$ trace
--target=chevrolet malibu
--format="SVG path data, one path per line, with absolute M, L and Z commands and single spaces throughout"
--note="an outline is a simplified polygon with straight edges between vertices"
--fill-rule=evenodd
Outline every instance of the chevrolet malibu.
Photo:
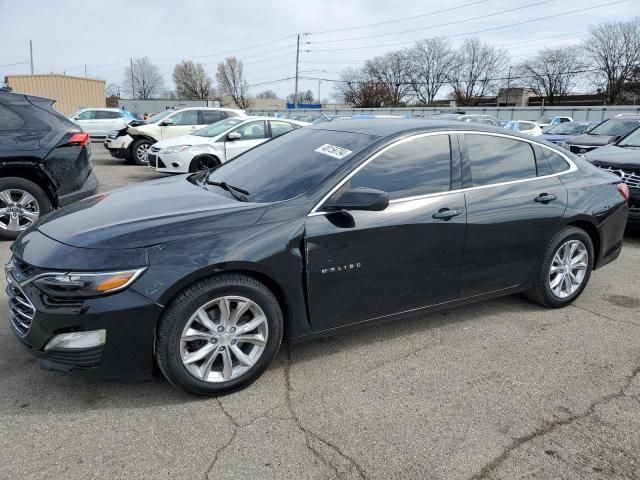
M 240 389 L 258 378 L 273 360 L 283 340 L 292 341 L 339 334 L 349 328 L 383 321 L 398 322 L 401 317 L 521 292 L 544 307 L 557 308 L 570 304 L 583 292 L 592 272 L 619 257 L 627 215 L 628 188 L 620 179 L 551 144 L 497 128 L 455 122 L 399 119 L 337 121 L 299 129 L 270 141 L 212 170 L 157 180 L 92 197 L 45 216 L 12 245 L 13 256 L 7 267 L 10 324 L 15 334 L 47 367 L 95 376 L 128 376 L 158 367 L 171 384 L 195 395 L 217 395 Z

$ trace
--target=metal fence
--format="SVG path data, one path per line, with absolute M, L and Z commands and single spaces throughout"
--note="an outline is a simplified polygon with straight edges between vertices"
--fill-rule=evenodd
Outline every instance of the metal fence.
M 273 116 L 277 114 L 290 115 L 294 114 L 299 115 L 317 115 L 321 113 L 332 116 L 350 116 L 360 114 L 385 115 L 396 115 L 421 118 L 430 116 L 434 114 L 464 112 L 468 114 L 485 114 L 490 115 L 500 120 L 535 120 L 543 116 L 568 116 L 577 121 L 600 121 L 614 116 L 621 113 L 631 113 L 640 114 L 640 106 L 630 105 L 626 106 L 556 107 L 496 107 L 416 108 L 408 107 L 400 108 L 346 109 L 342 108 L 336 109 L 331 108 L 313 109 L 280 110 L 268 109 L 248 109 L 247 114 Z
M 118 99 L 118 106 L 120 109 L 125 108 L 126 110 L 140 114 L 148 113 L 149 114 L 157 113 L 166 109 L 172 108 L 176 109 L 188 107 L 220 107 L 220 101 L 206 100 L 180 100 L 158 99 Z

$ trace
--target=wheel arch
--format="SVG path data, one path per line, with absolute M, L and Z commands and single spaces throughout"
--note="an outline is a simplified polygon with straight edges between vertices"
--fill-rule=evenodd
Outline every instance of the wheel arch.
M 189 167 L 188 168 L 189 172 L 195 172 L 192 168 L 193 165 L 195 161 L 196 161 L 200 158 L 209 158 L 213 160 L 217 163 L 216 167 L 220 166 L 222 163 L 221 159 L 216 155 L 212 153 L 203 153 L 197 155 L 193 157 L 189 163 Z
M 595 224 L 591 221 L 583 218 L 584 219 L 579 219 L 573 220 L 565 225 L 574 227 L 579 228 L 585 231 L 592 241 L 594 253 L 594 269 L 597 268 L 601 253 L 601 243 L 600 234 Z
M 287 338 L 289 328 L 291 319 L 292 305 L 283 288 L 274 276 L 265 271 L 255 264 L 242 262 L 241 264 L 225 265 L 215 265 L 203 268 L 183 278 L 174 284 L 163 293 L 157 302 L 162 305 L 164 310 L 180 292 L 191 285 L 203 279 L 224 274 L 240 274 L 253 278 L 266 286 L 275 297 L 281 309 L 284 321 L 283 330 L 283 338 Z
M 55 208 L 59 207 L 59 201 L 53 184 L 46 174 L 34 163 L 23 163 L 14 165 L 10 163 L 0 166 L 0 175 L 2 178 L 11 177 L 18 177 L 32 182 L 39 186 L 45 193 L 51 202 L 52 206 Z

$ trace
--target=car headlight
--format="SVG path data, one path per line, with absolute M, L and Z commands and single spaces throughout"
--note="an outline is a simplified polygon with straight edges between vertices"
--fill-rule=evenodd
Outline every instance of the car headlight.
M 178 153 L 186 150 L 190 148 L 192 146 L 188 145 L 178 145 L 176 146 L 168 147 L 160 151 L 162 152 L 159 153 L 165 154 L 169 154 Z
M 123 271 L 94 273 L 82 272 L 74 272 L 45 274 L 33 281 L 34 285 L 43 292 L 53 297 L 75 298 L 82 297 L 94 297 L 112 293 L 122 290 L 132 284 L 146 269 L 146 267 L 137 269 Z

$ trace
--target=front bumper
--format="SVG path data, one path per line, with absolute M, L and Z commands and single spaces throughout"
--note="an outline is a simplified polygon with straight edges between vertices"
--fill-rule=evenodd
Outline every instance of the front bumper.
M 113 138 L 108 136 L 105 140 L 103 145 L 109 152 L 111 156 L 115 158 L 126 159 L 130 158 L 130 150 L 129 148 L 132 142 L 132 138 L 128 135 L 124 135 Z
M 99 182 L 92 169 L 84 183 L 81 188 L 75 191 L 65 195 L 60 195 L 58 198 L 58 203 L 60 207 L 64 206 L 71 203 L 93 195 L 97 192 L 99 186 Z
M 187 151 L 173 154 L 162 154 L 159 152 L 150 152 L 148 156 L 149 162 L 149 167 L 154 169 L 159 172 L 170 173 L 188 173 L 191 161 L 195 157 L 190 153 Z
M 34 356 L 41 359 L 42 366 L 49 369 L 77 373 L 90 378 L 139 378 L 149 376 L 153 369 L 153 350 L 155 326 L 161 312 L 162 307 L 144 296 L 130 289 L 104 297 L 79 300 L 63 300 L 49 298 L 32 285 L 28 284 L 20 288 L 34 307 L 35 311 L 27 331 L 20 330 L 10 321 L 12 330 L 16 336 Z M 104 345 L 94 346 L 87 348 L 54 348 L 46 351 L 45 347 L 55 335 L 72 332 L 87 332 L 105 329 L 106 333 Z M 15 301 L 8 290 L 10 310 L 14 308 Z

